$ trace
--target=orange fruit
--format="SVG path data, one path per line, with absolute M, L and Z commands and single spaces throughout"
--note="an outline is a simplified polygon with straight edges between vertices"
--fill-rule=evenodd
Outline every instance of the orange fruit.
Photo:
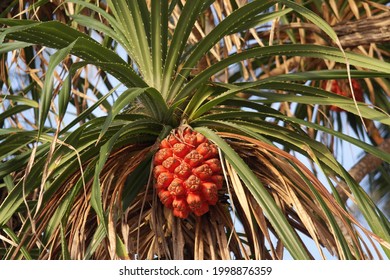
M 159 149 L 155 154 L 153 162 L 154 166 L 153 170 L 154 184 L 161 202 L 166 207 L 171 209 L 174 216 L 181 218 L 187 218 L 190 213 L 200 216 L 208 212 L 210 205 L 215 205 L 218 201 L 218 191 L 223 187 L 224 178 L 222 175 L 222 169 L 217 146 L 209 141 L 205 136 L 188 128 L 182 129 L 178 128 L 172 132 L 169 136 L 161 141 Z

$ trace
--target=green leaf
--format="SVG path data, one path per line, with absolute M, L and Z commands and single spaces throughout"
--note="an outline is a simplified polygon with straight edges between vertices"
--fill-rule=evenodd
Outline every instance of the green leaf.
M 3 8 L 0 14 L 0 18 L 6 17 L 6 16 L 15 6 L 16 5 L 18 4 L 18 0 L 13 0 L 13 2 L 7 4 L 7 7 Z M 39 0 L 41 1 L 43 0 Z
M 327 165 L 329 171 L 341 172 L 336 161 L 333 156 L 324 145 L 310 138 L 306 135 L 300 134 L 283 127 L 274 125 L 264 121 L 255 121 L 257 120 L 249 121 L 235 120 L 230 122 L 217 120 L 213 121 L 201 120 L 199 119 L 191 123 L 198 126 L 221 127 L 234 129 L 236 133 L 245 134 L 255 139 L 261 140 L 265 137 L 271 140 L 284 145 L 288 148 L 307 156 L 310 158 L 314 155 Z
M 65 127 L 60 131 L 60 135 L 63 134 L 68 131 L 78 123 L 81 121 L 85 120 L 94 110 L 104 102 L 106 101 L 109 96 L 110 96 L 118 89 L 119 85 L 117 87 L 113 88 L 110 92 L 106 94 L 98 100 L 92 105 L 90 106 L 84 111 L 80 114 Z M 68 93 L 64 93 L 62 94 L 66 94 Z
M 65 48 L 58 51 L 52 55 L 50 59 L 48 68 L 46 72 L 45 78 L 42 90 L 41 99 L 39 103 L 39 113 L 38 134 L 38 139 L 44 128 L 51 105 L 51 102 L 54 97 L 53 86 L 56 73 L 56 69 L 61 62 L 69 55 L 74 46 L 75 42 Z
M 389 226 L 390 224 L 388 220 L 387 221 L 382 219 L 381 212 L 379 209 L 367 194 L 355 181 L 345 169 L 341 165 L 340 167 L 344 172 L 343 176 L 349 186 L 357 205 L 364 216 L 367 222 L 374 233 L 387 242 L 388 246 L 390 243 L 390 237 Z M 383 246 L 382 247 L 388 258 L 390 258 L 390 248 Z
M 168 19 L 165 13 L 167 11 L 168 1 L 164 0 L 152 0 L 151 11 L 151 47 L 153 66 L 154 87 L 158 90 L 161 90 L 162 69 L 164 52 L 163 45 L 163 41 L 166 45 L 166 37 L 168 33 L 167 27 L 167 23 Z
M 8 236 L 11 240 L 19 246 L 21 241 L 20 242 L 20 238 L 8 227 L 2 227 L 2 229 Z M 28 251 L 25 246 L 22 245 L 20 249 L 20 251 L 26 260 L 31 260 L 33 259 Z
M 100 150 L 100 154 L 96 165 L 95 172 L 93 180 L 91 196 L 91 200 L 90 198 L 92 208 L 94 209 L 98 217 L 99 221 L 99 223 L 102 223 L 104 227 L 106 234 L 108 233 L 108 229 L 107 218 L 105 212 L 103 208 L 102 197 L 100 183 L 100 173 L 103 168 L 105 163 L 108 156 L 110 147 L 109 148 L 110 143 L 108 141 L 107 144 L 103 146 Z
M 0 23 L 6 24 L 11 26 L 1 33 L 0 40 L 7 38 L 35 44 L 43 45 L 55 49 L 67 49 L 73 43 L 70 53 L 79 57 L 92 64 L 103 68 L 111 73 L 121 81 L 130 86 L 141 86 L 147 85 L 122 58 L 118 54 L 111 50 L 104 47 L 90 38 L 85 34 L 63 24 L 55 21 L 47 22 L 40 22 L 17 20 L 0 19 Z
M 257 83 L 259 89 L 266 89 L 266 91 L 256 90 L 249 90 L 248 93 L 265 99 L 258 100 L 265 104 L 279 102 L 295 102 L 299 104 L 336 105 L 345 110 L 368 119 L 378 121 L 384 124 L 390 125 L 390 120 L 387 114 L 376 109 L 372 108 L 363 102 L 354 103 L 353 99 L 328 92 L 319 88 L 312 87 L 293 83 L 277 82 L 267 82 L 268 79 L 264 79 L 262 83 Z M 296 95 L 290 94 L 275 94 L 274 91 L 268 91 L 270 89 L 296 93 Z M 244 89 L 246 86 L 242 87 L 242 91 L 246 91 Z
M 1 123 L 8 118 L 24 111 L 31 109 L 31 106 L 27 105 L 16 105 L 6 109 L 4 112 L 0 114 L 0 123 Z
M 0 205 L 0 227 L 7 223 L 12 216 L 19 207 L 24 201 L 24 197 L 29 194 L 36 186 L 40 181 L 41 175 L 46 159 L 42 154 L 46 154 L 49 143 L 45 141 L 48 140 L 41 136 L 42 145 L 38 146 L 35 156 L 39 159 L 35 161 L 33 168 L 24 182 L 23 180 L 19 181 L 15 186 L 8 194 L 5 198 Z M 10 160 L 4 163 L 0 167 L 0 177 L 7 175 L 14 171 L 26 166 L 31 155 L 31 150 L 20 155 L 14 157 Z
M 97 13 L 98 14 L 107 21 L 112 28 L 116 31 L 121 31 L 120 23 L 109 13 L 95 4 L 88 2 L 90 1 L 76 0 L 65 0 L 64 3 L 68 3 L 68 2 L 77 4 L 79 9 L 77 13 L 81 13 L 82 9 L 82 8 L 86 7 L 91 10 Z M 72 17 L 76 15 L 68 15 Z M 75 16 L 79 16 L 81 15 L 77 15 Z
M 259 27 L 262 25 L 270 22 L 276 18 L 281 17 L 293 11 L 293 9 L 289 8 L 285 8 L 285 9 L 278 11 L 266 13 L 262 13 L 253 17 L 251 20 L 245 21 L 240 22 L 235 28 L 235 29 L 231 30 L 229 34 L 237 33 L 245 31 L 251 28 Z
M 96 250 L 101 244 L 101 243 L 106 236 L 105 228 L 104 228 L 103 224 L 99 224 L 93 236 L 92 240 L 87 248 L 85 253 L 84 260 L 87 260 L 91 258 L 93 254 Z
M 75 68 L 80 68 L 84 66 L 89 64 L 94 65 L 111 74 L 126 86 L 129 87 L 146 87 L 147 85 L 142 79 L 129 65 L 124 63 L 108 62 L 94 61 L 89 60 L 81 62 L 76 62 L 71 66 Z
M 106 19 L 110 26 L 112 27 L 113 31 L 107 30 L 108 28 L 97 22 L 92 22 L 89 25 L 88 18 L 85 18 L 81 15 L 74 15 L 75 19 L 80 22 L 84 25 L 90 27 L 95 28 L 108 35 L 122 45 L 131 59 L 135 61 L 139 65 L 143 65 L 142 56 L 140 52 L 137 36 L 137 34 L 134 29 L 135 27 L 133 26 L 131 14 L 126 9 L 122 12 L 122 8 L 119 8 L 119 13 L 114 6 L 110 5 L 113 12 L 114 16 L 111 15 L 102 9 L 95 5 L 84 1 L 74 0 L 68 0 L 64 2 L 70 2 L 78 4 L 82 7 L 86 7 L 91 10 L 97 13 L 105 19 Z M 124 2 L 113 1 L 115 2 L 113 4 L 119 5 Z M 145 68 L 143 66 L 139 69 L 142 74 Z M 133 83 L 133 86 L 140 86 L 138 82 L 138 85 Z M 148 84 L 144 81 L 142 81 L 145 86 Z
M 71 18 L 77 23 L 84 26 L 97 31 L 103 34 L 105 35 L 103 36 L 108 36 L 115 40 L 119 43 L 123 42 L 123 37 L 119 36 L 122 34 L 119 34 L 114 30 L 105 24 L 88 16 L 80 15 L 70 15 Z
M 7 189 L 8 193 L 9 192 L 13 189 L 15 185 L 14 184 L 13 177 L 10 176 L 12 175 L 8 175 L 3 177 L 4 184 Z
M 1 128 L 0 133 L 7 136 L 4 139 L 0 138 L 1 142 L 0 149 L 0 160 L 6 161 L 9 156 L 13 156 L 21 152 L 26 150 L 26 146 L 32 143 L 36 140 L 36 133 L 31 131 L 10 130 L 2 129 Z M 9 132 L 6 135 L 5 132 Z M 6 165 L 6 163 L 3 164 Z
M 150 113 L 151 116 L 157 120 L 163 123 L 168 120 L 169 120 L 170 116 L 166 113 L 168 113 L 168 109 L 167 105 L 165 101 L 162 97 L 161 93 L 154 88 L 148 88 L 145 90 L 145 94 L 140 95 L 139 98 L 144 106 L 145 106 Z
M 365 142 L 337 131 L 333 129 L 294 117 L 289 117 L 284 115 L 277 111 L 277 113 L 271 113 L 270 111 L 266 111 L 266 106 L 261 106 L 264 107 L 263 111 L 255 112 L 247 112 L 243 111 L 233 112 L 228 112 L 216 113 L 211 115 L 207 115 L 198 119 L 194 121 L 194 123 L 201 122 L 203 119 L 208 120 L 228 121 L 233 122 L 237 120 L 247 121 L 249 123 L 257 118 L 261 117 L 265 118 L 267 117 L 271 117 L 288 122 L 289 125 L 296 124 L 309 128 L 314 128 L 315 130 L 322 131 L 335 136 L 352 144 L 360 148 L 369 153 L 374 155 L 383 160 L 390 163 L 390 154 L 385 153 L 376 147 L 370 145 Z M 249 107 L 252 102 L 248 102 L 237 100 L 231 102 L 235 104 L 245 104 Z M 278 130 L 279 125 L 275 125 L 275 129 Z M 256 108 L 254 106 L 249 108 Z
M 126 5 L 130 11 L 130 16 L 131 14 L 134 24 L 134 34 L 136 34 L 139 45 L 139 50 L 143 59 L 142 59 L 144 63 L 144 67 L 140 70 L 144 75 L 145 80 L 151 82 L 147 84 L 154 85 L 154 82 L 152 68 L 152 60 L 150 51 L 150 47 L 148 41 L 148 36 L 150 36 L 149 31 L 149 26 L 150 24 L 149 19 L 144 16 L 144 19 L 141 14 L 145 14 L 145 12 L 149 13 L 146 9 L 141 10 L 139 4 L 140 2 L 136 1 L 122 0 L 118 0 L 115 2 L 121 2 L 128 3 L 124 5 Z
M 174 32 L 165 62 L 163 75 L 162 94 L 165 99 L 168 95 L 168 92 L 173 74 L 178 65 L 179 60 L 181 56 L 186 45 L 187 40 L 191 32 L 195 22 L 203 8 L 211 1 L 209 0 L 198 0 L 196 1 L 192 0 L 190 1 L 186 1 L 175 29 Z
M 139 192 L 146 184 L 150 175 L 150 166 L 152 157 L 151 153 L 147 158 L 140 163 L 131 174 L 127 177 L 123 191 L 122 198 L 123 196 L 122 206 L 123 204 L 123 212 L 129 207 L 131 203 L 138 194 Z
M 118 234 L 116 236 L 116 254 L 117 254 L 119 258 L 124 259 L 128 258 L 128 254 L 127 249 L 125 245 L 121 239 L 120 238 Z
M 59 120 L 62 121 L 67 111 L 67 110 L 69 103 L 71 92 L 72 87 L 71 82 L 71 74 L 69 74 L 65 79 L 61 88 L 58 94 L 58 112 Z
M 233 55 L 212 65 L 193 78 L 179 93 L 174 99 L 180 99 L 188 95 L 201 84 L 206 83 L 211 76 L 216 74 L 220 71 L 233 64 L 242 61 L 253 58 L 260 58 L 278 55 L 285 55 L 288 57 L 293 56 L 312 57 L 326 59 L 341 63 L 345 63 L 345 57 L 343 53 L 336 48 L 326 46 L 303 44 L 294 44 L 290 45 L 283 45 L 260 47 L 253 48 Z M 382 73 L 390 74 L 390 63 L 385 62 L 380 60 L 350 52 L 346 52 L 345 54 L 350 64 Z M 287 78 L 290 74 L 283 76 Z M 263 83 L 261 79 L 258 83 Z
M 116 32 L 122 32 L 126 39 L 125 44 L 133 60 L 139 65 L 138 69 L 145 79 L 145 80 L 148 85 L 152 85 L 152 65 L 150 52 L 146 33 L 137 1 L 116 0 L 114 1 L 109 0 L 108 3 L 115 18 L 121 30 Z
M 130 88 L 121 94 L 112 106 L 112 110 L 109 112 L 105 122 L 102 128 L 98 142 L 107 130 L 113 120 L 119 113 L 122 109 L 129 105 L 137 98 L 138 98 L 149 112 L 152 117 L 162 122 L 168 117 L 168 108 L 160 93 L 156 89 L 152 88 Z
M 60 230 L 61 236 L 61 244 L 62 256 L 63 260 L 69 260 L 71 259 L 70 256 L 67 245 L 67 243 L 65 231 L 65 226 L 61 224 Z
M 292 1 L 286 0 L 280 0 L 279 3 L 286 5 L 286 6 L 291 8 L 296 12 L 297 12 L 312 22 L 318 27 L 326 33 L 333 41 L 338 43 L 340 45 L 338 38 L 336 33 L 329 24 L 318 15 L 312 11 L 303 6 Z
M 220 40 L 226 35 L 230 33 L 236 29 L 237 25 L 244 24 L 251 21 L 253 17 L 264 11 L 276 2 L 273 0 L 258 0 L 249 3 L 236 10 L 223 20 L 202 39 L 194 49 L 191 54 L 186 60 L 175 80 L 169 94 L 168 99 L 170 99 L 178 93 L 180 87 L 186 80 L 192 69 L 201 58 Z M 180 18 L 187 16 L 184 9 Z M 181 99 L 184 95 L 180 95 L 176 99 Z M 179 20 L 177 30 L 181 21 Z M 163 77 L 168 78 L 168 75 Z M 179 50 L 175 49 L 173 50 L 177 51 Z M 166 73 L 172 73 L 172 71 Z
M 26 42 L 34 44 L 41 44 L 52 48 L 59 49 L 67 47 L 67 46 L 78 38 L 92 41 L 87 35 L 57 21 L 40 22 L 29 20 L 23 20 L 0 18 L 0 24 L 9 25 L 9 27 L 0 33 L 0 39 L 1 43 L 5 38 L 16 40 L 22 42 Z
M 150 39 L 151 31 L 151 18 L 152 16 L 150 11 L 149 13 L 149 9 L 148 5 L 151 3 L 143 0 L 137 0 L 137 3 L 139 7 L 139 12 L 141 20 L 142 19 L 141 23 L 144 27 L 145 31 L 146 36 L 147 34 L 147 40 L 150 47 L 151 45 L 151 37 Z M 150 7 L 152 8 L 152 4 Z
M 202 103 L 210 97 L 214 92 L 213 88 L 206 85 L 201 87 L 196 91 L 194 95 L 190 100 L 187 106 L 184 111 L 184 114 L 187 115 L 190 120 L 195 118 L 193 114 L 198 110 Z
M 10 42 L 8 43 L 4 43 L 0 44 L 0 54 L 8 53 L 8 52 L 19 49 L 22 49 L 32 45 L 31 43 L 19 42 Z
M 0 94 L 0 105 L 2 105 L 5 100 L 9 100 L 13 102 L 21 103 L 22 104 L 27 105 L 32 108 L 38 108 L 39 105 L 38 104 L 35 100 L 32 100 L 28 98 L 18 95 L 4 94 Z
M 130 88 L 121 94 L 118 98 L 113 105 L 111 112 L 110 110 L 107 117 L 102 127 L 101 132 L 97 141 L 98 143 L 100 140 L 106 132 L 117 114 L 126 106 L 127 106 L 140 95 L 145 92 L 146 89 L 142 88 Z

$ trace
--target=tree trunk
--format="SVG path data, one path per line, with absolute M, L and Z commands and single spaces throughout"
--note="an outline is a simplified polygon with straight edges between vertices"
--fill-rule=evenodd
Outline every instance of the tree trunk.
M 383 161 L 375 156 L 371 154 L 367 154 L 349 170 L 349 174 L 353 177 L 356 182 L 361 182 L 366 175 L 375 170 L 381 165 Z M 348 189 L 343 182 L 336 186 L 336 190 L 337 190 L 341 198 L 344 203 L 348 200 L 348 194 L 347 196 Z M 380 145 L 376 146 L 381 150 L 386 153 L 390 153 L 390 138 L 386 138 Z
M 390 41 L 390 11 L 373 16 L 354 21 L 343 22 L 339 23 L 333 27 L 338 36 L 342 46 L 345 47 L 355 47 L 361 45 L 367 45 L 373 43 L 381 43 Z

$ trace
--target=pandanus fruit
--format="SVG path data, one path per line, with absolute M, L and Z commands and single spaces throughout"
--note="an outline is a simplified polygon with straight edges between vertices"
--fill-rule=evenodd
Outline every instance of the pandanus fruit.
M 154 167 L 153 171 L 154 181 L 154 185 L 157 190 L 158 196 L 161 202 L 166 207 L 172 209 L 173 215 L 182 218 L 187 218 L 191 212 L 198 216 L 208 213 L 210 205 L 215 205 L 218 201 L 218 192 L 222 187 L 224 179 L 222 175 L 222 170 L 217 147 L 201 134 L 194 131 L 189 128 L 174 130 L 168 137 L 161 141 L 159 148 L 154 157 Z

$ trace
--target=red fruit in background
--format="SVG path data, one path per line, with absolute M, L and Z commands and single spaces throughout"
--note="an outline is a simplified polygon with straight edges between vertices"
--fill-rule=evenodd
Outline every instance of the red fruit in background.
M 224 179 L 218 153 L 218 149 L 216 145 L 207 140 L 205 136 L 194 131 L 189 128 L 182 129 L 180 128 L 171 133 L 167 138 L 161 141 L 160 146 L 154 157 L 154 164 L 153 175 L 155 179 L 154 184 L 158 191 L 158 197 L 165 207 L 172 209 L 173 215 L 180 218 L 187 218 L 190 213 L 200 216 L 208 212 L 210 205 L 215 205 L 218 201 L 218 190 L 222 188 Z
M 323 89 L 328 89 L 328 84 L 331 83 L 330 86 L 330 91 L 338 95 L 344 96 L 353 99 L 352 93 L 350 89 L 350 86 L 348 80 L 334 80 L 330 81 L 326 81 L 322 86 Z M 360 84 L 356 79 L 352 79 L 351 81 L 355 99 L 358 102 L 364 102 L 364 97 L 362 88 Z M 332 111 L 339 112 L 346 111 L 339 107 L 334 105 L 330 105 L 329 108 Z

